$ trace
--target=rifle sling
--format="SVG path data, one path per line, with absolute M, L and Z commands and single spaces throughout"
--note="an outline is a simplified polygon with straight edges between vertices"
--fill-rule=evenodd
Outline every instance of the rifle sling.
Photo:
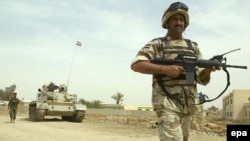
M 227 67 L 223 67 L 223 72 L 224 70 L 227 76 L 227 84 L 223 91 L 216 97 L 213 99 L 206 100 L 195 105 L 199 105 L 202 104 L 206 102 L 210 102 L 216 100 L 217 99 L 224 94 L 225 90 L 226 91 L 230 85 L 230 75 L 227 69 L 225 68 Z
M 161 78 L 161 75 L 154 75 L 157 80 L 157 82 L 161 89 L 164 93 L 166 96 L 179 102 L 180 103 L 182 102 L 180 100 L 175 98 L 173 94 L 172 96 L 164 86 L 163 82 Z

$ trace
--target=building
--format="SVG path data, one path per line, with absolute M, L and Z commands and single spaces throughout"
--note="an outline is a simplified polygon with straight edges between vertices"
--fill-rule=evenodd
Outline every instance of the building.
M 233 91 L 224 97 L 223 96 L 222 109 L 222 115 L 223 119 L 228 120 L 242 120 L 247 118 L 248 116 L 250 119 L 250 103 L 248 102 L 248 100 L 250 96 L 250 90 L 233 90 Z
M 250 96 L 248 99 L 248 102 L 244 104 L 245 112 L 245 119 L 250 120 Z

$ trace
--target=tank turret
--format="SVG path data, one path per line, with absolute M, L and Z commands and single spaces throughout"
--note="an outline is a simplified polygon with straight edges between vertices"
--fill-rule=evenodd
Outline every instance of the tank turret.
M 40 99 L 43 99 L 47 101 L 48 100 L 56 100 L 57 99 L 55 93 L 53 92 L 47 92 L 42 89 L 39 88 L 38 90 L 39 94 L 38 95 Z

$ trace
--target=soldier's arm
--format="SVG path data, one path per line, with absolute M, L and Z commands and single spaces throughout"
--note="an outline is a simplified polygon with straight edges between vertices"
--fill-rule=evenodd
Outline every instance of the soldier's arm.
M 222 67 L 215 68 L 217 67 L 213 67 L 212 69 L 207 68 L 203 69 L 199 72 L 199 78 L 200 82 L 202 85 L 206 85 L 210 82 L 211 76 L 210 77 L 211 73 L 212 72 L 213 72 L 217 70 L 220 70 L 221 68 Z
M 131 68 L 133 71 L 142 73 L 147 74 L 163 74 L 164 72 L 164 67 L 161 65 L 159 65 L 153 64 L 147 61 L 139 61 L 135 63 L 131 66 Z
M 11 99 L 10 97 L 8 104 L 8 110 L 10 107 L 10 105 L 11 101 L 10 103 Z
M 139 61 L 137 62 L 133 64 L 132 63 L 131 69 L 136 72 L 139 72 L 145 74 L 163 74 L 167 75 L 171 77 L 178 77 L 183 70 L 183 67 L 175 65 L 160 65 L 151 63 L 147 61 Z
M 199 74 L 199 80 L 202 85 L 207 85 L 210 81 L 210 76 L 211 70 L 209 69 L 204 69 L 200 71 Z

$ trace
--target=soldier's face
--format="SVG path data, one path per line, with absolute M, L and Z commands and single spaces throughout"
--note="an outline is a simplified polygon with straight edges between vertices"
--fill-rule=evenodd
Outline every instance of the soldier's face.
M 168 31 L 170 35 L 171 36 L 175 36 L 179 37 L 180 36 L 181 38 L 183 31 L 184 33 L 185 27 L 185 19 L 183 15 L 181 14 L 176 14 L 172 16 L 171 16 L 168 22 Z

